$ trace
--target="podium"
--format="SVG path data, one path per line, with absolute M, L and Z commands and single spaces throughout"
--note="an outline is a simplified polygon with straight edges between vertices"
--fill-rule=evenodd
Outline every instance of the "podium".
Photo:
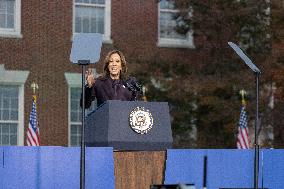
M 111 100 L 107 101 L 95 110 L 87 115 L 86 119 L 85 138 L 86 146 L 91 147 L 113 147 L 115 150 L 128 151 L 158 151 L 165 150 L 172 147 L 172 143 L 173 141 L 171 127 L 168 103 L 164 102 L 155 102 L 133 101 L 127 101 Z M 142 130 L 140 134 L 133 126 L 133 122 L 141 115 L 139 114 L 150 115 L 147 119 L 151 124 L 147 130 Z

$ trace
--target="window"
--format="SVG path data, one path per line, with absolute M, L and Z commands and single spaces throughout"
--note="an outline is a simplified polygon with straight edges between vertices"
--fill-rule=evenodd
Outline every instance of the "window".
M 81 92 L 82 92 L 81 87 L 81 74 L 73 73 L 65 73 L 65 77 L 67 81 L 69 88 L 69 139 L 69 146 L 80 146 L 81 142 L 81 131 L 82 117 L 80 104 Z M 95 100 L 92 104 L 91 108 L 85 111 L 86 115 L 92 111 L 97 107 L 96 102 Z M 95 69 L 93 73 L 96 73 Z
M 21 1 L 19 0 L 0 0 L 0 36 L 7 37 L 21 37 L 21 12 L 21 4 L 20 6 Z
M 19 87 L 17 86 L 5 85 L 0 85 L 0 145 L 6 145 L 4 146 L 11 145 L 16 145 L 18 144 L 17 137 L 17 133 L 19 122 L 18 115 L 19 107 L 19 98 L 18 100 L 19 92 Z
M 81 115 L 80 100 L 81 88 L 75 87 L 77 88 L 74 87 L 70 88 L 70 106 L 71 104 L 70 113 L 70 146 L 80 146 L 81 136 Z
M 111 17 L 110 12 L 110 0 L 75 0 L 74 24 L 73 29 L 74 33 L 99 33 L 103 34 L 103 38 L 104 42 L 111 43 L 110 34 L 110 23 Z
M 187 34 L 181 34 L 177 33 L 175 27 L 176 29 L 177 23 L 175 17 L 174 19 L 175 14 L 180 10 L 175 9 L 174 1 L 166 0 L 161 0 L 159 3 L 159 16 L 158 21 L 159 25 L 158 34 L 158 46 L 163 47 L 179 47 L 190 48 L 194 48 L 192 32 L 188 32 Z
M 81 91 L 81 87 L 71 87 L 70 90 L 70 146 L 80 146 L 81 142 L 81 132 L 82 116 L 80 104 Z M 86 110 L 85 113 L 86 115 L 96 108 L 96 102 L 93 102 L 93 103 L 90 109 Z
M 27 71 L 8 71 L 4 69 L 4 65 L 0 65 L 0 146 L 15 145 L 24 145 L 24 85 L 28 76 L 29 72 Z

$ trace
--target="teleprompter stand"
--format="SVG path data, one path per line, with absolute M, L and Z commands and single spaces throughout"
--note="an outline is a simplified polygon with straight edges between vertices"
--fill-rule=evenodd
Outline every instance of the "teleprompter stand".
M 82 33 L 74 35 L 73 40 L 71 52 L 70 56 L 70 60 L 72 63 L 80 65 L 82 68 L 82 118 L 81 137 L 81 141 L 80 162 L 80 189 L 84 189 L 85 187 L 85 67 L 90 64 L 95 63 L 99 60 L 100 56 L 101 49 L 102 43 L 102 36 L 101 34 L 93 33 Z
M 254 159 L 254 189 L 258 189 L 258 184 L 259 166 L 259 153 L 258 136 L 258 132 L 259 114 L 259 75 L 262 73 L 243 52 L 237 45 L 231 42 L 228 42 L 229 46 L 234 50 L 245 63 L 246 65 L 250 67 L 250 68 L 253 72 L 255 76 L 256 90 L 256 104 L 255 121 L 254 138 L 255 136 L 254 145 L 254 154 L 255 152 Z

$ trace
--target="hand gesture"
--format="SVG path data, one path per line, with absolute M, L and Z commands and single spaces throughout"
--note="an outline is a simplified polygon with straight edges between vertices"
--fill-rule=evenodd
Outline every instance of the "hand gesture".
M 91 88 L 95 82 L 95 77 L 91 68 L 89 68 L 86 72 L 85 78 L 86 76 L 87 85 L 90 89 Z

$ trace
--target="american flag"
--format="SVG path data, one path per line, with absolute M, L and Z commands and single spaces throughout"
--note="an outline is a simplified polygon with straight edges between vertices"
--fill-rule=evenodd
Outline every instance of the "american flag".
M 249 147 L 249 138 L 248 133 L 247 120 L 247 116 L 245 108 L 245 105 L 244 102 L 241 108 L 240 118 L 239 123 L 238 131 L 237 142 L 237 148 L 240 149 L 248 149 Z
M 39 128 L 37 126 L 38 124 L 37 120 L 36 103 L 36 97 L 34 96 L 32 103 L 32 110 L 30 114 L 29 124 L 27 132 L 27 137 L 26 142 L 28 146 L 38 146 L 40 145 L 39 134 Z

